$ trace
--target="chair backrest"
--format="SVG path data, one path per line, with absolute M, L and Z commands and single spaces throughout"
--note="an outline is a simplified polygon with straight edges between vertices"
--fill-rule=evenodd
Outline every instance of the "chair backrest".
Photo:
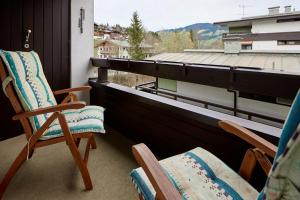
M 300 138 L 298 130 L 297 131 L 300 121 L 300 90 L 299 90 L 294 100 L 284 125 L 282 131 L 281 136 L 279 141 L 278 150 L 273 162 L 273 165 L 269 175 L 265 186 L 258 199 L 300 199 L 300 190 L 299 192 L 300 184 Z
M 6 93 L 6 84 L 8 83 L 13 85 L 14 90 L 17 95 L 19 101 L 24 111 L 29 111 L 40 108 L 45 107 L 52 106 L 57 104 L 52 91 L 45 77 L 41 63 L 38 55 L 34 51 L 28 52 L 12 52 L 8 51 L 0 50 L 0 55 L 8 74 L 5 78 L 5 74 L 1 77 L 3 86 Z M 31 126 L 34 132 L 39 129 L 48 118 L 50 114 L 40 115 L 29 118 Z M 12 99 L 13 99 L 12 95 L 7 95 L 13 105 Z M 16 113 L 23 111 L 19 108 L 15 109 Z M 2 69 L 1 72 L 6 74 L 5 69 Z

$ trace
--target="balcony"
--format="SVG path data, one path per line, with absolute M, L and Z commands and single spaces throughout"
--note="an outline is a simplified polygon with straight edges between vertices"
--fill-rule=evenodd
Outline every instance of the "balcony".
M 292 75 L 287 75 L 270 73 L 253 69 L 235 69 L 225 66 L 214 66 L 172 62 L 154 61 L 137 61 L 121 59 L 101 59 L 91 58 L 93 65 L 99 67 L 99 79 L 90 79 L 89 83 L 93 88 L 91 92 L 91 104 L 100 105 L 106 107 L 106 123 L 128 138 L 137 143 L 142 142 L 146 143 L 161 159 L 182 152 L 200 145 L 219 157 L 231 167 L 237 170 L 244 153 L 249 146 L 238 139 L 229 135 L 220 129 L 216 123 L 220 120 L 226 120 L 235 121 L 252 130 L 269 141 L 275 144 L 277 143 L 280 129 L 276 127 L 253 121 L 232 115 L 219 112 L 178 101 L 175 99 L 165 97 L 162 95 L 172 96 L 172 93 L 167 93 L 153 89 L 153 83 L 150 88 L 144 85 L 138 86 L 138 90 L 108 82 L 107 79 L 108 70 L 115 70 L 129 72 L 163 78 L 213 86 L 223 88 L 228 88 L 235 90 L 251 92 L 257 94 L 267 94 L 271 96 L 280 96 L 291 97 L 296 94 L 299 77 Z M 260 180 L 252 183 L 259 188 L 259 184 L 264 181 Z M 200 102 L 209 106 L 209 102 Z M 280 88 L 274 88 L 275 85 L 280 85 Z M 249 115 L 256 115 L 253 113 L 246 113 Z M 236 109 L 235 112 L 243 112 Z M 277 120 L 269 118 L 267 120 Z
M 6 190 L 3 199 L 87 199 L 113 200 L 138 199 L 139 197 L 129 177 L 130 171 L 138 166 L 131 152 L 132 145 L 142 142 L 148 145 L 160 160 L 199 146 L 209 151 L 218 157 L 237 172 L 245 152 L 251 145 L 219 128 L 218 123 L 221 119 L 233 121 L 251 130 L 273 144 L 277 144 L 284 119 L 274 116 L 238 108 L 236 100 L 238 92 L 260 96 L 277 97 L 284 99 L 293 99 L 300 85 L 300 75 L 266 71 L 253 68 L 230 67 L 225 65 L 219 65 L 147 60 L 139 61 L 127 59 L 106 59 L 92 58 L 93 18 L 92 14 L 86 11 L 86 17 L 82 18 L 83 8 L 91 8 L 94 1 L 30 1 L 25 5 L 21 0 L 6 1 L 0 9 L 3 23 L 0 40 L 0 49 L 29 51 L 34 50 L 40 55 L 47 80 L 52 88 L 56 90 L 88 84 L 93 87 L 90 93 L 80 96 L 81 100 L 90 100 L 90 105 L 99 105 L 105 108 L 105 123 L 106 135 L 94 135 L 98 148 L 91 151 L 88 166 L 93 183 L 93 190 L 85 192 L 80 173 L 65 143 L 56 144 L 34 152 L 34 156 L 30 160 L 26 160 Z M 163 78 L 193 84 L 217 88 L 232 94 L 232 106 L 220 104 L 160 89 L 155 82 L 139 85 L 135 87 L 127 87 L 108 81 L 109 70 L 113 70 L 150 76 L 154 79 Z M 2 90 L 0 96 L 1 103 L 0 168 L 0 180 L 4 177 L 7 170 L 22 148 L 28 144 L 19 122 L 11 119 L 14 114 L 10 104 Z M 257 190 L 261 190 L 266 179 L 261 169 L 255 169 L 254 178 L 249 181 Z M 240 38 L 251 37 L 252 34 L 225 34 L 224 37 Z M 99 73 L 97 78 L 88 78 L 95 70 Z M 79 145 L 79 150 L 83 153 L 86 142 Z M 34 33 L 34 37 L 28 37 L 28 33 Z M 56 100 L 62 100 L 61 96 Z

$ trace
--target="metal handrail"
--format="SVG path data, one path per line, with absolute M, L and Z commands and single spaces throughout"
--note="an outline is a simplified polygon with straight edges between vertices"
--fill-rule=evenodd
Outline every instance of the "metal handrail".
M 222 105 L 214 103 L 201 100 L 185 96 L 177 94 L 171 92 L 163 91 L 160 90 L 147 87 L 145 87 L 145 85 L 149 85 L 151 83 L 147 83 L 140 85 L 136 86 L 136 89 L 141 89 L 145 91 L 151 92 L 155 94 L 159 94 L 160 93 L 165 95 L 172 96 L 176 101 L 178 97 L 179 98 L 203 104 L 206 109 L 209 109 L 208 106 L 211 106 L 223 109 L 230 111 L 237 112 L 235 113 L 243 114 L 247 115 L 249 120 L 252 120 L 252 117 L 256 117 L 274 122 L 283 124 L 284 122 L 284 120 L 268 116 L 244 110 L 232 108 L 232 107 Z M 150 82 L 153 83 L 155 82 Z

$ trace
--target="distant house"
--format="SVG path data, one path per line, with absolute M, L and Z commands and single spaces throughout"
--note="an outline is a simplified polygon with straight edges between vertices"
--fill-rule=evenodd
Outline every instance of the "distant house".
M 294 11 L 291 6 L 285 6 L 283 12 L 280 12 L 280 6 L 269 8 L 269 13 L 266 15 L 247 17 L 241 19 L 221 22 L 216 22 L 215 24 L 228 27 L 229 32 L 224 34 L 223 37 L 225 52 L 230 53 L 237 53 L 241 50 L 300 50 L 300 11 Z
M 101 58 L 122 58 L 129 59 L 131 58 L 129 53 L 130 49 L 130 45 L 128 41 L 126 40 L 117 40 L 109 39 L 105 40 L 99 39 L 95 39 L 94 42 L 94 53 L 96 57 Z M 143 48 L 147 58 L 153 55 L 154 54 L 153 47 L 153 46 L 143 43 L 142 43 L 141 47 Z

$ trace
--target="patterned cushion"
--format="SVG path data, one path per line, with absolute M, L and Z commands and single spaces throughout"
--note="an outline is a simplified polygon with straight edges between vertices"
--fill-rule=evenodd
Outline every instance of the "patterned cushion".
M 38 55 L 34 52 L 12 52 L 0 50 L 0 55 L 6 66 L 8 70 L 10 76 L 13 80 L 13 84 L 20 101 L 25 111 L 29 111 L 43 107 L 47 107 L 57 105 L 57 103 L 47 81 L 43 72 L 43 69 Z M 30 118 L 30 121 L 34 131 L 40 128 L 42 124 L 46 121 L 50 114 L 48 114 L 35 116 Z
M 300 89 L 295 98 L 290 110 L 287 118 L 284 125 L 278 147 L 278 150 L 271 170 L 265 186 L 263 190 L 260 194 L 258 200 L 268 199 L 273 200 L 281 198 L 286 199 L 300 199 L 300 147 L 300 142 L 299 133 L 297 132 L 297 128 L 300 122 Z
M 264 192 L 264 199 L 272 200 L 283 199 L 299 200 L 300 198 L 300 142 L 300 138 L 299 133 L 295 133 L 288 143 L 287 147 L 280 158 L 276 161 L 268 179 L 266 185 Z
M 238 199 L 256 199 L 259 193 L 249 184 L 236 173 L 220 160 L 212 154 L 201 148 L 197 148 L 188 152 L 162 160 L 160 163 L 171 181 L 180 193 L 183 199 L 202 199 L 206 200 L 217 199 L 227 200 Z M 132 171 L 131 174 L 132 179 L 139 192 L 143 196 L 145 200 L 155 200 L 155 193 L 154 189 L 141 167 Z

